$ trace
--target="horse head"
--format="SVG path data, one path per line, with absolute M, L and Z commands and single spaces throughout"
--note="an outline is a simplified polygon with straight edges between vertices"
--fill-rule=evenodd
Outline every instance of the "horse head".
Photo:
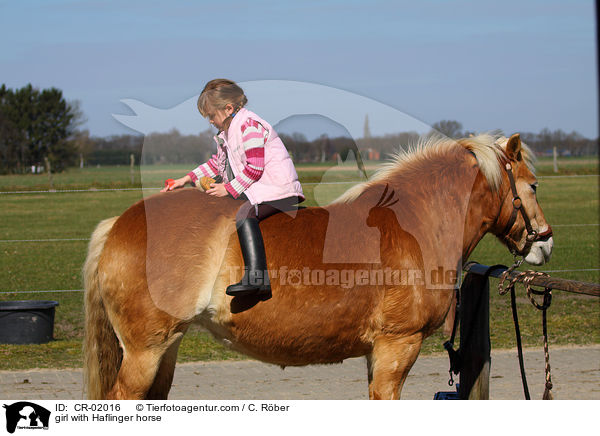
M 505 152 L 503 180 L 501 190 L 501 209 L 493 232 L 511 251 L 515 255 L 523 256 L 525 261 L 533 265 L 541 265 L 550 260 L 553 246 L 552 230 L 545 218 L 536 196 L 537 180 L 530 167 L 528 166 L 524 154 L 531 153 L 522 146 L 519 134 L 514 134 L 506 141 Z

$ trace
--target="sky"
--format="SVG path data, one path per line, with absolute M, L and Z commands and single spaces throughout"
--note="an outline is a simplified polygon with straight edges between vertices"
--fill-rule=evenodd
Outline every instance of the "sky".
M 126 100 L 159 110 L 154 119 L 187 116 L 186 133 L 199 132 L 209 127 L 196 111 L 193 102 L 207 81 L 221 76 L 243 83 L 248 92 L 250 109 L 260 108 L 285 130 L 294 130 L 312 137 L 328 122 L 331 129 L 360 136 L 367 113 L 373 135 L 398 132 L 409 126 L 422 130 L 440 120 L 457 120 L 469 131 L 537 132 L 544 128 L 576 131 L 590 138 L 598 137 L 597 78 L 594 2 L 590 1 L 517 0 L 493 1 L 355 1 L 351 0 L 291 1 L 228 1 L 224 2 L 131 0 L 108 1 L 0 0 L 0 82 L 14 89 L 30 83 L 39 88 L 58 87 L 69 101 L 79 101 L 87 122 L 83 125 L 94 137 L 136 132 L 116 118 L 136 114 Z M 395 110 L 400 121 L 383 115 Z M 338 106 L 333 112 L 323 108 L 326 103 Z M 318 114 L 311 121 L 305 114 Z

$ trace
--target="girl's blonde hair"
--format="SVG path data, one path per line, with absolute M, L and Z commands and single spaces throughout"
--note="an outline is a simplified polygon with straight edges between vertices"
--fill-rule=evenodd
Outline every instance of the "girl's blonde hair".
M 225 109 L 227 104 L 231 104 L 236 112 L 247 104 L 247 99 L 242 88 L 232 81 L 227 79 L 215 79 L 208 82 L 201 93 L 198 99 L 198 109 L 203 117 L 208 117 L 211 111 Z

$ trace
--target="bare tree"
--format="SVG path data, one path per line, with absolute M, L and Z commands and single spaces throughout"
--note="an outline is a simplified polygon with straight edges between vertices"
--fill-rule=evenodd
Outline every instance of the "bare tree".
M 432 124 L 432 130 L 438 132 L 450 138 L 454 138 L 454 139 L 462 137 L 463 135 L 462 129 L 463 127 L 461 123 L 457 121 L 451 120 L 443 120 Z

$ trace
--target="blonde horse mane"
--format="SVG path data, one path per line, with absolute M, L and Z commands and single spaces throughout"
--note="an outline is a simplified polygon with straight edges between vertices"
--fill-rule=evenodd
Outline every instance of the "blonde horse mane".
M 499 132 L 480 134 L 476 136 L 454 140 L 441 135 L 429 135 L 418 139 L 416 143 L 409 145 L 407 150 L 401 150 L 391 156 L 389 160 L 380 167 L 370 180 L 356 185 L 337 198 L 333 203 L 346 203 L 354 201 L 368 188 L 382 181 L 387 180 L 396 174 L 401 173 L 408 168 L 437 157 L 442 157 L 447 153 L 460 147 L 472 152 L 475 156 L 481 171 L 494 191 L 498 190 L 501 182 L 503 169 L 501 163 L 506 157 L 505 150 L 508 139 Z M 530 170 L 534 173 L 535 156 L 529 147 L 521 142 L 523 159 Z

